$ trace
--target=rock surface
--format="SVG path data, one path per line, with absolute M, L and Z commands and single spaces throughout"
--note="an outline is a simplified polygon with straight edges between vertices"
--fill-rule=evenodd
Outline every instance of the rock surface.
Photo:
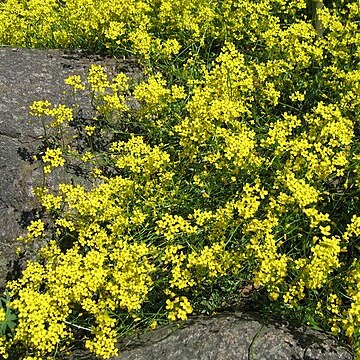
M 225 313 L 208 317 L 194 317 L 183 323 L 178 327 L 174 326 L 166 326 L 126 340 L 119 346 L 120 350 L 119 355 L 110 360 L 157 360 L 161 359 L 172 360 L 349 360 L 354 358 L 351 352 L 347 347 L 338 345 L 335 341 L 321 333 L 303 327 L 301 328 L 268 319 L 261 318 L 257 313 L 245 312 Z M 73 353 L 69 359 L 95 360 L 92 356 L 82 351 Z
M 0 289 L 4 286 L 7 277 L 14 273 L 14 266 L 17 260 L 16 256 L 17 238 L 24 230 L 36 207 L 33 189 L 41 180 L 41 173 L 31 161 L 31 154 L 39 142 L 38 136 L 42 134 L 41 124 L 28 124 L 29 114 L 28 108 L 34 100 L 47 99 L 55 104 L 62 103 L 67 104 L 68 100 L 63 93 L 66 88 L 63 81 L 69 75 L 85 72 L 92 63 L 103 64 L 110 73 L 120 71 L 131 72 L 131 65 L 111 59 L 92 56 L 84 56 L 80 53 L 68 53 L 58 50 L 40 50 L 0 48 L 0 170 L 2 181 L 0 189 Z M 178 328 L 170 326 L 151 331 L 135 338 L 130 338 L 120 345 L 120 354 L 111 360 L 267 360 L 309 359 L 338 360 L 353 359 L 351 352 L 345 347 L 339 345 L 333 340 L 321 334 L 305 328 L 295 328 L 266 319 L 261 319 L 255 314 L 238 313 L 192 318 Z M 95 357 L 80 349 L 71 355 L 71 359 L 93 359 Z M 79 103 L 84 112 L 91 111 L 88 98 L 83 98 Z
M 110 75 L 123 71 L 133 77 L 140 72 L 128 61 L 120 61 L 110 58 L 102 58 L 98 56 L 87 56 L 80 52 L 66 52 L 59 50 L 47 50 L 25 49 L 2 47 L 0 51 L 0 172 L 1 176 L 0 199 L 0 289 L 4 287 L 6 281 L 17 268 L 16 251 L 17 243 L 16 238 L 23 233 L 26 226 L 32 218 L 36 204 L 33 192 L 34 188 L 42 182 L 42 176 L 40 171 L 32 161 L 32 153 L 39 143 L 38 137 L 43 134 L 41 121 L 29 123 L 29 106 L 36 100 L 48 100 L 53 104 L 71 104 L 71 97 L 64 94 L 65 90 L 70 91 L 69 87 L 64 84 L 64 78 L 74 74 L 85 74 L 86 70 L 94 63 L 103 65 Z M 78 102 L 84 117 L 92 115 L 89 97 L 81 97 Z M 54 183 L 58 182 L 59 179 L 54 179 Z

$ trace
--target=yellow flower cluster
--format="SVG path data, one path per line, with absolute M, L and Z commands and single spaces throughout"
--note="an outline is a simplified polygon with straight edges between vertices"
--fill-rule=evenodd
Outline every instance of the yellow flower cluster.
M 63 155 L 62 150 L 61 148 L 53 149 L 47 148 L 43 156 L 42 155 L 42 160 L 44 164 L 44 173 L 46 174 L 51 173 L 52 169 L 53 168 L 57 167 L 62 166 L 65 164 L 65 160 L 62 155 Z
M 350 237 L 354 236 L 356 237 L 360 235 L 360 216 L 354 215 L 353 216 L 351 219 L 351 222 L 347 225 L 346 230 L 343 235 L 343 239 L 346 241 L 348 241 Z
M 120 307 L 132 312 L 139 309 L 152 283 L 150 275 L 155 269 L 145 258 L 151 250 L 145 244 L 129 244 L 125 241 L 116 243 L 112 250 L 100 245 L 98 250 L 91 250 L 85 254 L 80 254 L 78 245 L 63 254 L 59 248 L 53 241 L 41 251 L 47 262 L 45 266 L 37 263 L 30 263 L 24 272 L 22 279 L 9 285 L 13 295 L 17 294 L 18 299 L 13 301 L 11 306 L 21 314 L 18 319 L 17 330 L 14 340 L 22 342 L 34 350 L 40 355 L 47 353 L 55 348 L 60 339 L 72 337 L 66 321 L 76 303 L 95 318 L 96 324 L 92 330 L 93 338 L 86 342 L 86 346 L 100 356 L 107 358 L 117 353 L 115 346 L 116 338 L 116 332 L 114 328 L 116 320 L 110 317 L 107 309 L 115 310 Z M 101 292 L 99 300 L 93 300 L 93 294 Z
M 161 173 L 166 165 L 170 160 L 170 156 L 158 146 L 152 147 L 143 142 L 143 137 L 137 137 L 133 134 L 131 134 L 131 138 L 126 142 L 114 142 L 111 146 L 109 150 L 112 154 L 112 159 L 114 160 L 115 166 L 121 169 L 128 169 L 132 172 L 146 176 L 150 176 L 157 173 Z
M 173 216 L 169 214 L 165 214 L 161 219 L 157 221 L 156 233 L 165 237 L 167 241 L 173 240 L 177 234 L 183 232 L 187 234 L 191 234 L 196 233 L 197 227 L 195 226 L 191 226 L 190 222 L 177 215 Z
M 347 290 L 347 294 L 351 300 L 351 305 L 347 309 L 343 311 L 342 316 L 337 316 L 334 320 L 340 324 L 338 328 L 342 327 L 345 331 L 347 336 L 350 340 L 356 344 L 358 344 L 359 339 L 359 335 L 358 331 L 360 324 L 360 290 L 359 286 L 360 280 L 359 262 L 357 258 L 353 263 L 351 271 L 349 271 L 348 276 L 346 280 L 348 284 Z M 358 345 L 354 347 L 357 351 L 357 355 L 359 355 L 359 347 Z
M 108 78 L 102 66 L 98 65 L 91 65 L 87 79 L 88 84 L 89 83 L 91 91 L 101 94 L 104 94 L 107 88 L 110 87 L 110 82 L 109 84 Z
M 157 132 L 155 131 L 163 132 L 168 127 L 172 120 L 168 113 L 169 104 L 174 104 L 186 98 L 187 95 L 183 86 L 173 84 L 171 87 L 167 86 L 167 82 L 159 72 L 157 74 L 149 76 L 147 80 L 136 85 L 133 92 L 134 98 L 140 103 L 139 115 L 142 125 L 150 132 Z
M 9 351 L 12 345 L 12 339 L 8 339 L 7 337 L 2 335 L 1 337 L 0 335 L 0 354 L 4 359 L 8 359 L 9 357 Z
M 51 109 L 50 110 L 51 103 L 48 101 L 35 101 L 30 107 L 31 115 L 39 117 L 43 115 L 53 117 L 53 121 L 49 125 L 53 128 L 59 127 L 64 123 L 72 122 L 73 118 L 73 112 L 72 108 L 70 108 L 64 105 L 60 104 Z
M 36 239 L 36 238 L 40 238 L 45 236 L 45 226 L 44 222 L 40 219 L 38 220 L 32 220 L 28 226 L 27 225 L 27 230 L 26 239 L 22 238 L 21 239 L 27 241 L 25 242 L 30 242 Z
M 200 253 L 194 251 L 188 255 L 187 268 L 190 269 L 194 268 L 197 273 L 196 276 L 198 284 L 204 282 L 226 274 L 233 265 L 235 261 L 231 253 L 225 250 L 225 245 L 222 241 L 222 243 L 215 243 L 210 246 L 204 246 Z
M 176 297 L 176 298 L 172 300 L 168 299 L 166 302 L 166 309 L 169 310 L 168 318 L 174 321 L 178 319 L 181 320 L 186 320 L 188 315 L 192 313 L 193 309 L 187 298 L 183 296 L 179 297 Z
M 41 203 L 41 205 L 45 207 L 47 211 L 58 210 L 60 209 L 61 205 L 61 200 L 62 200 L 60 196 L 56 196 L 53 194 L 49 193 L 48 189 L 38 188 L 36 188 L 34 192 L 35 194 L 39 199 Z
M 73 76 L 69 76 L 66 80 L 65 78 L 65 84 L 66 84 L 73 87 L 74 91 L 79 90 L 85 90 L 85 86 L 82 83 L 82 81 L 80 75 L 71 75 Z
M 100 65 L 92 65 L 85 80 L 76 74 L 65 81 L 75 93 L 89 91 L 97 116 L 78 125 L 87 140 L 82 150 L 72 140 L 47 149 L 42 157 L 45 174 L 71 160 L 91 175 L 89 185 L 60 184 L 57 190 L 40 189 L 36 191 L 41 204 L 52 216 L 29 223 L 24 241 L 42 240 L 38 261 L 30 262 L 19 279 L 8 284 L 13 301 L 11 305 L 18 315 L 13 341 L 0 339 L 0 353 L 19 344 L 26 349 L 28 358 L 42 358 L 55 353 L 60 342 L 71 341 L 75 328 L 89 328 L 85 346 L 99 356 L 106 359 L 117 353 L 116 342 L 118 334 L 133 326 L 156 324 L 161 319 L 184 320 L 191 314 L 214 308 L 207 297 L 209 284 L 220 284 L 221 291 L 232 292 L 244 278 L 263 289 L 282 311 L 305 310 L 309 318 L 342 337 L 346 336 L 360 349 L 360 306 L 358 240 L 360 233 L 359 209 L 360 160 L 358 110 L 360 102 L 358 62 L 360 58 L 359 8 L 355 2 L 338 1 L 313 13 L 308 2 L 291 0 L 157 1 L 69 0 L 65 2 L 45 1 L 46 8 L 36 0 L 20 3 L 12 0 L 0 3 L 0 41 L 14 45 L 86 47 L 90 50 L 141 55 L 147 79 L 132 82 L 123 72 L 111 79 Z M 62 105 L 53 106 L 49 101 L 36 101 L 31 107 L 31 114 L 43 121 L 45 131 L 49 128 L 60 132 L 72 120 L 73 110 Z
M 5 320 L 6 318 L 6 312 L 4 308 L 1 308 L 0 311 L 0 320 L 1 322 Z
M 304 279 L 306 286 L 310 289 L 314 289 L 319 288 L 324 281 L 326 281 L 328 275 L 330 275 L 333 270 L 338 268 L 340 265 L 338 258 L 341 249 L 339 244 L 340 240 L 339 238 L 334 236 L 330 238 L 323 236 L 321 240 L 316 237 L 313 238 L 313 242 L 315 245 L 310 249 L 313 254 L 311 260 L 303 269 Z
M 180 245 L 168 245 L 161 259 L 165 266 L 171 265 L 171 279 L 169 283 L 171 288 L 175 287 L 179 289 L 184 289 L 192 287 L 195 283 L 191 277 L 191 273 L 186 267 L 185 262 L 187 257 L 182 250 L 184 246 Z

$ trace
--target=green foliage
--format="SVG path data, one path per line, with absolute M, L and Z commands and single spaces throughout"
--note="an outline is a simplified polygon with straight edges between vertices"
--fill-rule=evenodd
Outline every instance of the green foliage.
M 7 334 L 13 329 L 16 327 L 16 323 L 17 317 L 13 312 L 10 306 L 11 299 L 8 291 L 6 288 L 5 293 L 5 297 L 1 297 L 0 300 L 0 307 L 1 311 L 5 311 L 5 319 L 0 321 L 0 336 L 3 336 Z

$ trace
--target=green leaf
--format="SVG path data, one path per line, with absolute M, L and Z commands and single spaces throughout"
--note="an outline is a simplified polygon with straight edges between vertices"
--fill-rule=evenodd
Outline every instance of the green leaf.
M 6 309 L 5 318 L 5 320 L 1 321 L 0 322 L 0 335 L 5 335 L 8 329 L 10 330 L 16 327 L 16 321 L 17 317 L 8 306 L 11 300 L 10 295 L 7 289 L 5 291 L 5 297 L 1 297 L 0 300 L 0 308 L 2 309 Z

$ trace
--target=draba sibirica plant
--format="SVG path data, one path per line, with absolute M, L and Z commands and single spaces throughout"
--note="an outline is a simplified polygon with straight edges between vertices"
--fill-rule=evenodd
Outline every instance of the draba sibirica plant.
M 0 309 L 0 353 L 4 358 L 31 359 L 53 359 L 70 349 L 80 334 L 85 347 L 100 358 L 107 359 L 119 353 L 118 340 L 135 330 L 155 329 L 159 325 L 186 319 L 192 314 L 211 313 L 242 304 L 237 294 L 249 284 L 258 290 L 252 294 L 261 311 L 288 317 L 335 335 L 350 344 L 360 360 L 360 192 L 360 69 L 360 5 L 358 1 L 336 1 L 330 2 L 280 0 L 242 1 L 110 1 L 106 0 L 26 1 L 6 0 L 0 3 L 0 42 L 12 46 L 82 48 L 104 54 L 137 56 L 144 71 L 143 79 L 135 80 L 123 73 L 111 77 L 100 65 L 92 65 L 86 74 L 72 76 L 65 80 L 75 106 L 36 100 L 30 107 L 30 117 L 43 124 L 45 145 L 35 157 L 43 167 L 44 185 L 35 189 L 43 216 L 32 220 L 20 240 L 23 248 L 33 245 L 39 249 L 16 280 L 8 282 L 6 297 Z M 76 168 L 85 176 L 86 182 L 63 182 L 55 188 L 46 185 L 49 173 Z M 89 96 L 94 109 L 93 119 L 81 119 L 75 102 L 80 94 Z

